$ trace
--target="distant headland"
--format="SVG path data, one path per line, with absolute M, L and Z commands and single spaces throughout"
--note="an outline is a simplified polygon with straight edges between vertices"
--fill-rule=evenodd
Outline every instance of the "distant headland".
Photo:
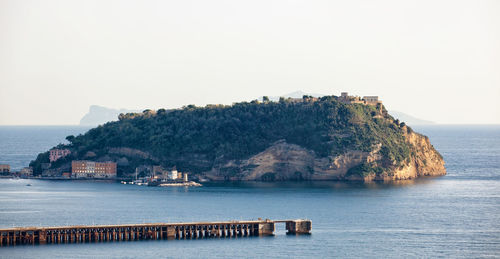
M 89 108 L 89 112 L 82 117 L 79 124 L 81 126 L 96 126 L 111 121 L 117 120 L 118 115 L 121 113 L 128 113 L 139 112 L 138 110 L 118 109 L 114 109 L 101 106 L 97 105 L 91 105 Z
M 120 113 L 117 121 L 106 123 L 77 136 L 67 136 L 69 144 L 61 145 L 41 154 L 30 164 L 35 175 L 47 175 L 58 176 L 64 173 L 75 174 L 75 161 L 87 161 L 100 168 L 99 175 L 109 177 L 132 178 L 138 174 L 151 174 L 154 168 L 179 169 L 197 180 L 232 181 L 335 180 L 388 181 L 446 174 L 443 159 L 430 143 L 428 138 L 413 131 L 410 127 L 391 116 L 377 96 L 358 97 L 343 93 L 339 96 L 334 95 L 319 97 L 305 95 L 300 98 L 288 98 L 282 97 L 275 101 L 265 96 L 260 100 L 236 103 L 232 105 L 209 105 L 202 107 L 190 105 L 177 109 L 145 110 L 141 112 Z M 112 172 L 111 176 L 105 170 Z

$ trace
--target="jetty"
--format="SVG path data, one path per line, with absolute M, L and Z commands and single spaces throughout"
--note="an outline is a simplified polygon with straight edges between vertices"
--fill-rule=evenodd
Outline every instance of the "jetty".
M 53 244 L 76 243 L 85 243 L 119 241 L 149 240 L 176 239 L 191 239 L 206 238 L 266 236 L 274 235 L 275 228 L 275 224 L 280 223 L 284 223 L 288 234 L 310 234 L 311 228 L 311 220 L 302 219 L 292 220 L 272 220 L 268 219 L 260 220 L 238 221 L 204 222 L 174 223 L 154 223 L 119 225 L 105 225 L 42 227 L 21 227 L 4 229 L 0 229 L 0 246 L 24 245 L 29 244 Z

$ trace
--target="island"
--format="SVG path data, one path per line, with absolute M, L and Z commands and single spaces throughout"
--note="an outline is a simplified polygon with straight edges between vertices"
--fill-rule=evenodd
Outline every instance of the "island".
M 91 161 L 97 163 L 116 163 L 116 176 L 120 178 L 132 178 L 145 168 L 157 166 L 164 168 L 176 168 L 184 172 L 189 172 L 191 178 L 203 181 L 256 181 L 320 180 L 375 181 L 391 181 L 417 178 L 423 176 L 437 176 L 446 174 L 443 157 L 434 149 L 427 137 L 414 131 L 407 125 L 391 116 L 377 96 L 358 97 L 343 93 L 339 96 L 314 97 L 305 95 L 301 98 L 282 98 L 273 102 L 267 97 L 249 102 L 242 102 L 229 105 L 208 105 L 204 107 L 188 105 L 178 109 L 145 110 L 139 113 L 123 113 L 118 116 L 118 121 L 109 122 L 91 129 L 84 134 L 66 137 L 68 144 L 61 144 L 51 150 L 63 150 L 63 155 L 55 157 L 48 151 L 40 154 L 30 164 L 35 175 L 43 175 L 46 171 L 56 176 L 71 171 L 72 161 Z

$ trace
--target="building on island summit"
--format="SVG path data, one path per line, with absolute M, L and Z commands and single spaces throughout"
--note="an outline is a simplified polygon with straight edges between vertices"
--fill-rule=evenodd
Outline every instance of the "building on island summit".
M 365 104 L 370 105 L 378 105 L 376 104 L 380 103 L 382 102 L 378 100 L 378 96 L 364 96 L 363 99 L 365 103 Z
M 57 160 L 66 156 L 70 154 L 71 152 L 70 150 L 66 149 L 51 149 L 49 152 L 49 160 L 51 163 L 57 161 Z
M 342 92 L 340 97 L 338 97 L 338 100 L 343 103 L 350 104 L 357 103 L 361 104 L 377 106 L 378 104 L 382 104 L 382 101 L 378 100 L 378 96 L 365 96 L 362 98 L 358 96 L 349 96 L 347 92 Z
M 71 176 L 75 178 L 115 178 L 117 174 L 117 164 L 113 162 L 97 162 L 82 160 L 72 161 L 72 169 Z

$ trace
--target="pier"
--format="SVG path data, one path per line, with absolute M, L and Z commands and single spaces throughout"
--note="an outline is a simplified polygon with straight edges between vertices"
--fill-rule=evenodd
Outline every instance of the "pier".
M 294 220 L 262 220 L 241 221 L 203 222 L 177 223 L 155 223 L 120 225 L 65 226 L 55 227 L 24 227 L 4 229 L 0 229 L 0 246 L 24 245 L 29 244 L 48 244 L 81 243 L 123 241 L 146 240 L 179 239 L 215 238 L 228 237 L 239 237 L 262 236 L 274 235 L 275 227 L 275 223 L 285 223 L 286 229 L 288 234 L 309 234 L 311 230 L 311 221 L 302 219 Z

